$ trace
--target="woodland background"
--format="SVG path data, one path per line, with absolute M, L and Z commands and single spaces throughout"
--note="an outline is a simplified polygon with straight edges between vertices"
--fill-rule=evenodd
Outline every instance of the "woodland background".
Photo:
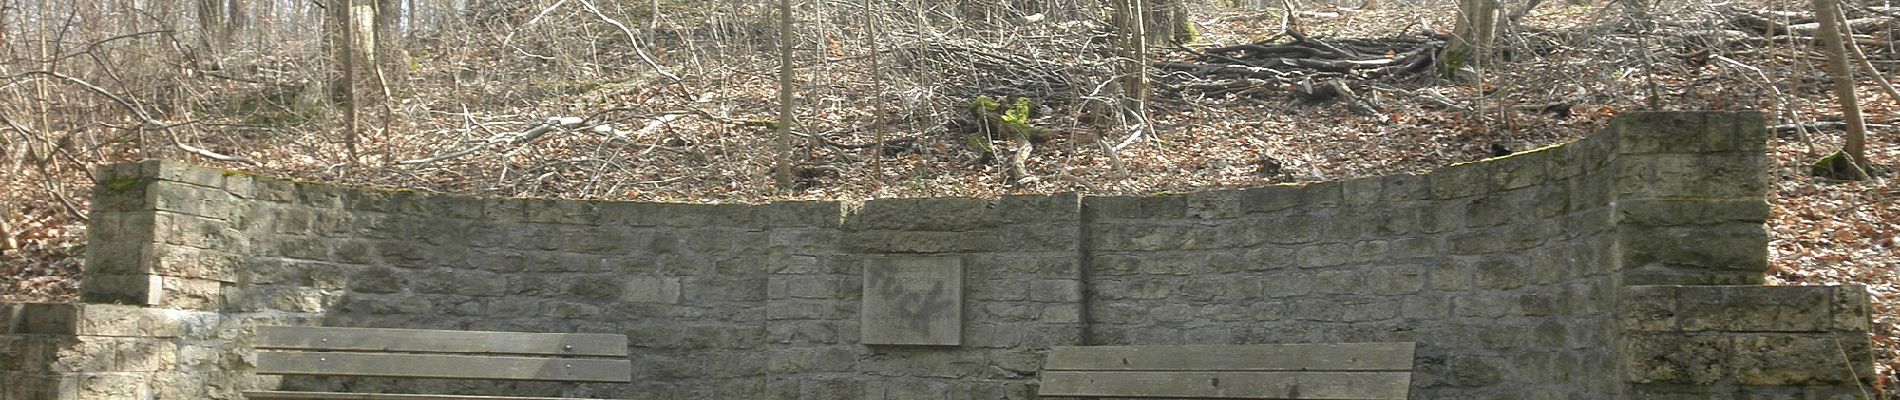
M 997 195 L 1019 193 L 1151 194 L 1413 172 L 1565 142 L 1599 130 L 1616 113 L 1649 109 L 1759 110 L 1772 119 L 1771 284 L 1866 284 L 1875 295 L 1881 393 L 1900 396 L 1900 293 L 1895 233 L 1900 231 L 1900 188 L 1890 174 L 1900 155 L 1894 120 L 1899 100 L 1884 78 L 1900 67 L 1900 8 L 1879 0 L 1729 0 L 914 0 L 0 0 L 0 301 L 73 300 L 83 261 L 91 170 L 102 164 L 163 157 L 299 179 L 476 195 L 705 202 Z M 1856 120 L 1864 120 L 1866 180 L 1814 177 L 1810 164 L 1843 147 Z M 1829 32 L 1846 32 L 1845 53 L 1826 45 Z M 1839 30 L 1816 10 L 1841 7 Z M 1858 105 L 1859 119 L 1841 106 L 1843 97 Z

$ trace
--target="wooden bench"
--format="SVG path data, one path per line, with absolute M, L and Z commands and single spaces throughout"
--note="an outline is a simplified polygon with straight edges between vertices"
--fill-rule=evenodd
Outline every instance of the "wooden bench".
M 631 370 L 625 335 L 420 330 L 398 329 L 273 326 L 257 328 L 257 373 L 266 375 L 423 378 L 579 382 L 631 382 Z M 246 399 L 366 399 L 441 400 L 451 399 L 551 399 L 543 397 L 522 397 L 269 391 L 245 391 Z
M 1039 395 L 1045 397 L 1187 398 L 1250 399 L 1404 399 L 1408 396 L 1415 343 L 1393 343 L 1139 346 L 1054 347 L 1043 366 Z

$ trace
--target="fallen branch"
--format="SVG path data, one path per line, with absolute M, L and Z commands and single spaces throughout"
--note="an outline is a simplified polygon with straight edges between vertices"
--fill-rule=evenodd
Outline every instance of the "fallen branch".
M 397 163 L 403 165 L 426 164 L 462 157 L 484 150 L 494 145 L 503 144 L 513 145 L 529 143 L 556 129 L 571 129 L 579 127 L 585 119 L 576 117 L 554 117 L 536 125 L 525 131 L 518 134 L 497 134 L 475 145 L 450 153 L 422 159 L 403 160 Z
M 1803 129 L 1812 130 L 1830 129 L 1843 130 L 1846 128 L 1847 124 L 1841 121 L 1822 121 L 1820 122 L 1784 124 L 1769 126 L 1768 130 L 1773 133 L 1778 134 L 1792 131 L 1797 132 Z M 1884 129 L 1892 127 L 1892 125 L 1884 124 L 1864 124 L 1866 128 Z

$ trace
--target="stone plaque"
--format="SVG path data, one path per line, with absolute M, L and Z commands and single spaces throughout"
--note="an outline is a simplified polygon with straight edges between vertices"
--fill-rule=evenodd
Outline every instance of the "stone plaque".
M 953 346 L 961 344 L 963 267 L 960 259 L 955 257 L 920 257 L 898 258 L 871 258 L 864 267 L 861 315 L 861 342 L 870 345 L 938 345 Z

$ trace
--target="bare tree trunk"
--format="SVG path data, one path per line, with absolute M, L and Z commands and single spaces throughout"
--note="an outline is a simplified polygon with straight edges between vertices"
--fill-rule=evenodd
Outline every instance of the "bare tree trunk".
M 1497 0 L 1459 0 L 1459 14 L 1453 36 L 1437 58 L 1437 69 L 1442 76 L 1453 76 L 1458 70 L 1468 67 L 1482 67 L 1497 33 L 1500 6 Z
M 1843 169 L 1848 173 L 1842 177 L 1850 179 L 1866 179 L 1867 160 L 1865 154 L 1865 126 L 1854 88 L 1855 83 L 1848 60 L 1841 27 L 1841 12 L 1838 0 L 1813 0 L 1820 26 L 1817 32 L 1826 47 L 1827 71 L 1833 83 L 1833 90 L 1842 110 L 1847 132 L 1842 152 L 1846 154 L 1851 166 Z
M 197 0 L 196 5 L 196 10 L 200 31 L 200 41 L 206 51 L 205 57 L 215 58 L 229 47 L 231 36 L 228 14 L 229 4 L 224 0 Z
M 241 30 L 251 24 L 251 20 L 252 16 L 248 14 L 243 0 L 228 0 L 227 4 L 226 39 L 227 44 L 233 43 L 237 33 L 241 32 Z
M 779 122 L 776 127 L 777 134 L 776 159 L 774 178 L 779 191 L 788 192 L 792 191 L 791 147 L 791 129 L 794 124 L 792 97 L 794 75 L 792 65 L 793 53 L 795 44 L 793 27 L 792 0 L 780 0 L 779 8 L 780 24 L 779 41 L 778 46 L 780 51 L 778 100 L 779 104 Z
M 1148 44 L 1165 43 L 1187 43 L 1193 41 L 1196 35 L 1186 11 L 1187 0 L 1138 0 L 1144 2 L 1151 2 L 1152 4 L 1142 6 L 1145 38 Z
M 1125 68 L 1123 81 L 1124 95 L 1132 104 L 1124 104 L 1133 109 L 1142 124 L 1146 124 L 1148 120 L 1148 92 L 1146 56 L 1148 52 L 1146 25 L 1144 18 L 1143 0 L 1112 0 L 1116 17 L 1115 24 L 1121 40 Z
M 392 78 L 399 83 L 401 80 L 404 62 L 402 56 L 401 0 L 376 0 L 374 24 L 375 50 L 377 62 L 374 66 L 379 77 Z M 388 79 L 384 79 L 386 85 Z

